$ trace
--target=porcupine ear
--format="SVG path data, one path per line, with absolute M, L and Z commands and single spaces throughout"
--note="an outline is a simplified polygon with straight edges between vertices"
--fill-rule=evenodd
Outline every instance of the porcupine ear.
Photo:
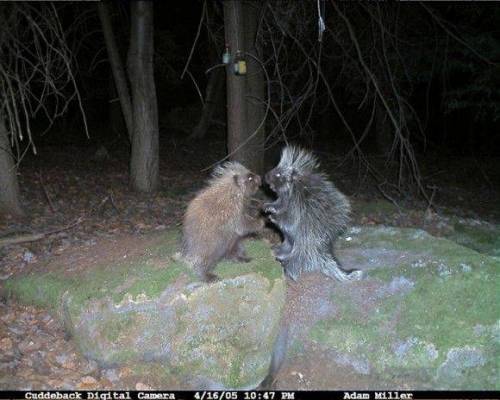
M 214 179 L 223 175 L 227 165 L 227 162 L 223 162 L 217 164 L 212 171 L 211 175 Z
M 234 170 L 240 166 L 240 164 L 236 162 L 232 161 L 222 161 L 224 162 L 219 162 L 214 168 L 212 171 L 212 174 L 211 174 L 213 178 L 221 177 L 222 176 L 229 171 Z

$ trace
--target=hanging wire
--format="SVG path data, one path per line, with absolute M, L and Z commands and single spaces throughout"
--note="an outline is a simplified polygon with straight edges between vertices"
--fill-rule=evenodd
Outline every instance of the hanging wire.
M 325 25 L 324 20 L 322 14 L 322 9 L 324 15 L 324 2 L 322 5 L 323 7 L 320 7 L 320 1 L 322 0 L 317 0 L 318 21 L 318 42 L 322 42 L 323 33 L 325 30 Z

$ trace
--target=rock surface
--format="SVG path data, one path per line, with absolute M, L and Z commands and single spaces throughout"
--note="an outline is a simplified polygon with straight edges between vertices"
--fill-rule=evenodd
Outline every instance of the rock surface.
M 275 262 L 267 245 L 258 241 L 248 241 L 247 249 L 253 261 L 247 264 L 221 263 L 215 272 L 223 279 L 212 284 L 199 283 L 185 264 L 172 258 L 179 236 L 173 231 L 154 239 L 144 251 L 130 257 L 126 254 L 113 263 L 74 269 L 67 265 L 51 266 L 46 270 L 34 270 L 24 275 L 10 279 L 4 284 L 4 290 L 22 302 L 50 308 L 60 318 L 82 352 L 89 358 L 106 367 L 129 364 L 152 372 L 148 363 L 154 363 L 156 374 L 176 375 L 180 381 L 197 383 L 210 388 L 251 388 L 257 386 L 267 373 L 285 296 L 285 284 L 280 265 Z
M 331 295 L 334 312 L 311 326 L 308 339 L 332 354 L 331 361 L 350 368 L 360 375 L 367 375 L 381 387 L 399 387 L 398 382 L 407 381 L 410 388 L 443 389 L 499 389 L 500 334 L 500 262 L 495 258 L 484 255 L 446 239 L 434 237 L 422 230 L 379 227 L 354 228 L 341 241 L 338 254 L 346 267 L 360 267 L 368 272 L 364 281 L 348 285 L 338 285 Z
M 497 254 L 498 248 L 490 238 L 482 241 L 484 254 L 447 239 L 434 237 L 422 230 L 378 226 L 353 228 L 339 241 L 338 258 L 346 268 L 360 268 L 367 272 L 363 281 L 342 284 L 315 273 L 288 284 L 285 307 L 285 282 L 279 265 L 275 263 L 267 245 L 259 241 L 248 241 L 247 249 L 254 260 L 248 264 L 221 263 L 215 272 L 223 279 L 213 284 L 200 284 L 185 265 L 172 259 L 177 237 L 169 233 L 159 238 L 138 254 L 110 258 L 118 262 L 96 263 L 85 268 L 62 263 L 58 268 L 34 266 L 30 273 L 6 280 L 3 288 L 23 302 L 48 308 L 63 321 L 82 352 L 108 370 L 115 367 L 121 372 L 128 364 L 137 376 L 158 375 L 153 382 L 171 382 L 169 387 L 190 388 L 255 387 L 267 372 L 273 343 L 282 313 L 290 325 L 288 357 L 279 380 L 281 389 L 499 389 L 500 325 L 499 303 L 500 260 L 487 254 Z M 27 353 L 34 346 L 28 341 L 20 343 Z M 5 339 L 0 345 L 7 350 L 11 344 Z
M 479 220 L 460 218 L 450 218 L 450 223 L 451 228 L 445 234 L 446 237 L 462 245 L 473 249 L 481 253 L 500 258 L 500 226 L 498 225 Z

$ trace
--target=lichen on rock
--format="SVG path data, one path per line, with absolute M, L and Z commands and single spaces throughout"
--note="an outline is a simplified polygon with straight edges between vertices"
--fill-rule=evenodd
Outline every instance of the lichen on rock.
M 257 240 L 248 241 L 247 250 L 254 261 L 240 265 L 225 260 L 215 271 L 222 279 L 212 284 L 200 283 L 188 266 L 172 257 L 177 249 L 178 232 L 172 231 L 152 239 L 140 254 L 130 257 L 121 257 L 113 262 L 69 272 L 63 266 L 50 265 L 44 271 L 36 270 L 22 276 L 15 277 L 6 282 L 3 290 L 20 301 L 49 308 L 60 318 L 82 352 L 103 366 L 129 364 L 139 368 L 152 362 L 160 366 L 158 373 L 176 374 L 179 381 L 209 382 L 211 387 L 226 388 L 251 388 L 257 386 L 267 373 L 273 346 L 278 330 L 285 293 L 285 285 L 281 267 L 275 260 L 267 244 Z
M 337 315 L 319 321 L 310 329 L 310 340 L 336 354 L 336 360 L 364 360 L 372 377 L 390 387 L 399 379 L 410 377 L 415 389 L 499 389 L 498 366 L 499 343 L 498 339 L 499 313 L 500 262 L 495 258 L 480 253 L 443 238 L 436 238 L 421 230 L 380 227 L 356 227 L 347 234 L 348 240 L 340 240 L 339 256 L 347 267 L 360 267 L 369 271 L 364 281 L 351 285 L 340 286 L 332 294 L 332 301 L 339 309 Z

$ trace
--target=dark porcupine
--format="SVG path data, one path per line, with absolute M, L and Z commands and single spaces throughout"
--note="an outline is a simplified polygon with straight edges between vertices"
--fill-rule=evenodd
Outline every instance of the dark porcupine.
M 261 179 L 238 162 L 228 162 L 215 169 L 208 183 L 189 204 L 183 220 L 182 251 L 182 256 L 195 270 L 204 281 L 211 281 L 217 278 L 212 272 L 217 262 L 224 258 L 228 258 L 243 262 L 247 262 L 251 260 L 246 254 L 241 242 L 243 238 L 261 229 L 264 224 L 263 220 L 249 215 L 252 197 L 260 187 Z
M 266 181 L 278 197 L 276 201 L 264 205 L 264 211 L 269 214 L 269 218 L 279 229 L 283 235 L 283 242 L 275 250 L 276 257 L 283 264 L 286 274 L 294 280 L 298 278 L 302 272 L 319 271 L 328 276 L 340 281 L 357 280 L 362 277 L 362 272 L 358 270 L 347 271 L 342 269 L 337 262 L 333 253 L 334 242 L 345 230 L 349 222 L 350 206 L 348 199 L 330 182 L 324 174 L 318 171 L 319 164 L 316 158 L 310 153 L 293 146 L 288 146 L 283 149 L 279 164 L 265 175 Z

